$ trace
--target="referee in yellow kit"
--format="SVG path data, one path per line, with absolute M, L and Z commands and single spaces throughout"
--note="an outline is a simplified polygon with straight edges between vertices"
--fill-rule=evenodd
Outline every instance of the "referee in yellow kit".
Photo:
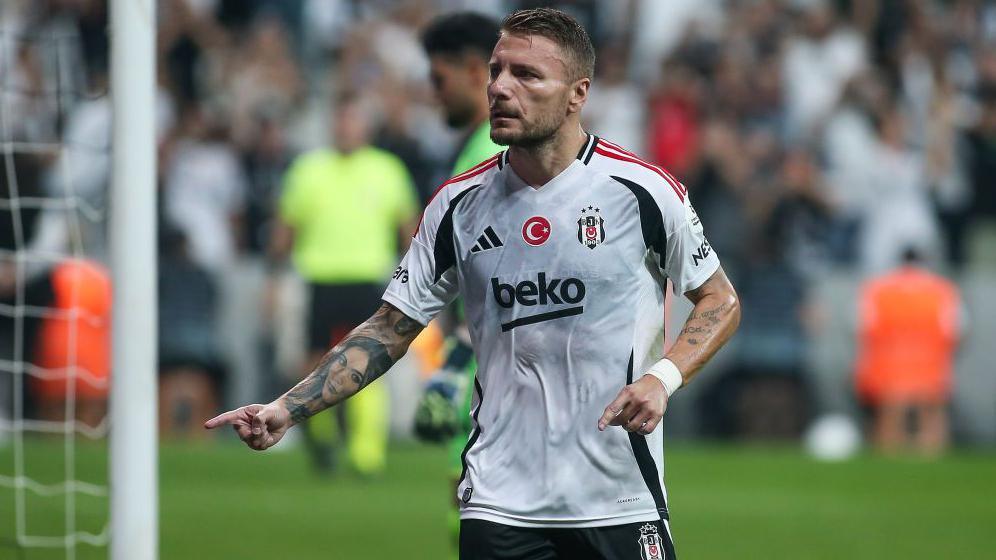
M 307 281 L 310 293 L 308 328 L 308 363 L 302 365 L 302 375 L 312 370 L 328 347 L 337 343 L 379 306 L 385 280 L 389 278 L 400 249 L 405 250 L 418 215 L 418 204 L 412 180 L 402 161 L 394 155 L 370 145 L 372 128 L 370 111 L 355 93 L 343 93 L 336 99 L 333 127 L 333 148 L 320 148 L 296 157 L 286 173 L 279 206 L 280 222 L 276 229 L 271 254 L 278 256 L 290 253 L 297 272 Z M 336 415 L 346 445 L 349 462 L 359 474 L 374 475 L 385 467 L 388 430 L 388 393 L 386 385 L 376 383 Z M 321 472 L 334 469 L 335 432 L 312 421 L 305 431 L 307 444 Z

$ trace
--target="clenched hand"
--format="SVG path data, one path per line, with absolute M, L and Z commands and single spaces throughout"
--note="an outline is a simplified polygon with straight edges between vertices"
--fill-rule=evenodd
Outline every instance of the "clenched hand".
M 598 430 L 603 431 L 609 426 L 622 426 L 627 432 L 634 432 L 644 435 L 651 434 L 660 422 L 666 409 L 668 397 L 666 390 L 662 382 L 652 375 L 646 375 L 621 390 L 618 395 L 606 408 L 598 422 Z

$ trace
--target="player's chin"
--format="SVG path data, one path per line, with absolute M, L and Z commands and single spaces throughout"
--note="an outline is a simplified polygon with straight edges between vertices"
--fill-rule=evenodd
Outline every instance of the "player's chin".
M 490 136 L 492 141 L 497 144 L 507 146 L 515 143 L 522 137 L 522 132 L 515 127 L 512 123 L 508 122 L 511 119 L 492 119 Z

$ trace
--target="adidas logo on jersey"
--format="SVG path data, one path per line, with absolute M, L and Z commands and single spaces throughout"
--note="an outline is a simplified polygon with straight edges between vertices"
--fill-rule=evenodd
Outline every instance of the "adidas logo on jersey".
M 475 253 L 503 246 L 503 243 L 491 226 L 487 226 L 484 233 L 479 236 L 475 245 L 471 248 L 471 252 Z

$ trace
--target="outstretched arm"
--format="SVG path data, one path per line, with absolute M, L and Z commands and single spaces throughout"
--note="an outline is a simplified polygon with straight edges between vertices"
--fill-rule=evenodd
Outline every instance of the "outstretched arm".
M 298 423 L 313 415 L 341 402 L 386 373 L 406 352 L 411 343 L 424 327 L 388 303 L 384 303 L 372 317 L 355 329 L 325 355 L 312 373 L 277 400 L 287 409 L 293 422 Z
M 669 394 L 690 380 L 732 336 L 739 325 L 740 315 L 739 300 L 733 287 L 722 268 L 719 268 L 705 283 L 685 294 L 693 303 L 694 307 L 675 343 L 660 363 L 671 369 L 674 387 L 667 388 L 663 379 L 654 375 L 645 375 L 622 389 L 616 399 L 608 405 L 598 423 L 599 430 L 604 430 L 607 426 L 618 425 L 631 432 L 650 434 L 661 420 L 666 409 Z
M 343 401 L 388 371 L 393 364 L 404 355 L 411 343 L 424 327 L 388 303 L 384 303 L 373 316 L 355 329 L 325 355 L 312 373 L 281 397 L 266 405 L 253 404 L 225 413 L 207 421 L 204 426 L 209 429 L 230 423 L 246 443 L 254 449 L 263 450 L 277 443 L 291 426 Z

